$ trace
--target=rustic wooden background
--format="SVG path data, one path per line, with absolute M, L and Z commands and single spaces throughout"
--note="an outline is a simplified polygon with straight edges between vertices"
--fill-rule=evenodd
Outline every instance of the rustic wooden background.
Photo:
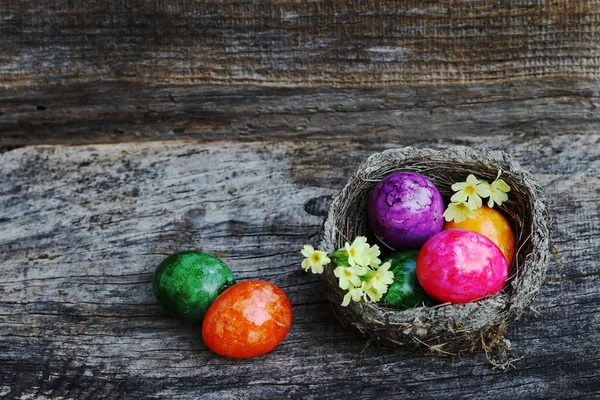
M 0 0 L 0 397 L 31 399 L 133 398 L 600 398 L 600 95 L 600 0 L 505 0 L 305 1 L 134 1 Z M 507 332 L 515 369 L 495 370 L 481 353 L 455 358 L 438 358 L 369 346 L 358 332 L 339 326 L 328 307 L 320 278 L 299 271 L 301 245 L 314 242 L 330 202 L 359 163 L 375 151 L 406 145 L 442 148 L 457 144 L 506 150 L 531 171 L 546 190 L 555 221 L 553 237 L 563 268 L 552 265 L 533 310 Z M 228 360 L 210 353 L 202 342 L 199 327 L 183 324 L 163 313 L 151 293 L 151 277 L 156 264 L 169 253 L 192 247 L 219 254 L 240 279 L 268 279 L 283 288 L 293 302 L 294 322 L 287 339 L 271 353 L 253 360 Z

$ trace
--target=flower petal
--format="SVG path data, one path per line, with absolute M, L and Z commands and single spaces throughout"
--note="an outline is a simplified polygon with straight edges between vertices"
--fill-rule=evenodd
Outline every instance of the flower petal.
M 471 196 L 469 196 L 469 198 L 466 204 L 469 209 L 474 210 L 480 207 L 481 205 L 481 199 L 479 196 L 475 195 Z
M 500 191 L 496 191 L 493 195 L 494 200 L 500 207 L 502 204 L 502 203 L 508 200 L 508 195 L 505 193 Z
M 486 183 L 483 183 L 476 186 L 476 194 L 484 198 L 490 196 L 491 192 L 490 185 Z
M 310 260 L 307 258 L 306 258 L 302 261 L 301 265 L 304 270 L 308 270 L 310 267 Z
M 503 192 L 508 192 L 510 191 L 510 187 L 504 180 L 500 179 L 498 179 L 496 184 L 498 189 L 502 191 Z
M 357 236 L 359 237 L 356 237 L 352 244 L 352 247 L 357 247 L 361 245 L 366 244 L 367 240 L 366 237 L 362 236 Z
M 350 286 L 350 281 L 344 277 L 339 279 L 338 284 L 339 287 L 344 290 L 348 290 Z
M 351 298 L 351 293 L 349 292 L 344 296 L 343 301 L 341 304 L 341 306 L 345 307 L 349 305 Z
M 465 216 L 468 218 L 474 218 L 478 215 L 477 214 L 475 211 L 471 210 L 466 210 Z
M 449 222 L 453 220 L 456 216 L 456 205 L 453 203 L 452 203 L 448 205 L 448 207 L 443 214 L 444 217 L 447 222 Z
M 381 287 L 377 289 L 378 293 L 380 296 L 380 298 L 383 297 L 384 294 L 387 293 L 388 289 L 388 284 L 382 282 Z
M 453 195 L 450 200 L 453 202 L 462 202 L 467 200 L 468 195 L 463 191 L 459 191 Z
M 454 221 L 457 223 L 459 223 L 467 219 L 465 213 L 456 213 L 458 214 L 454 217 Z
M 454 183 L 451 187 L 453 191 L 458 191 L 464 189 L 467 185 L 467 183 L 465 182 L 456 182 L 458 183 Z
M 467 177 L 466 182 L 466 183 L 470 185 L 474 185 L 474 186 L 479 184 L 480 183 L 478 179 L 472 174 L 471 174 Z
M 365 292 L 372 302 L 376 302 L 380 300 L 382 296 L 381 295 L 375 288 L 371 288 Z
M 380 281 L 376 281 L 375 278 L 372 283 L 372 288 L 376 290 L 378 292 L 382 292 L 385 288 L 387 291 L 387 286 Z M 371 290 L 367 291 L 370 292 L 370 291 Z
M 381 275 L 381 282 L 382 282 L 387 285 L 389 285 L 393 283 L 394 279 L 394 273 L 391 271 L 385 270 Z
M 305 245 L 301 251 L 301 254 L 306 257 L 310 257 L 314 251 L 314 249 L 313 247 L 309 245 Z
M 326 265 L 330 263 L 331 261 L 326 252 L 322 251 L 319 251 L 319 252 L 321 259 L 321 263 L 324 265 Z
M 355 266 L 351 267 L 351 270 L 355 275 L 360 276 L 361 276 L 367 273 L 367 269 L 357 265 L 358 266 Z
M 348 278 L 348 281 L 352 283 L 355 286 L 360 286 L 361 284 L 361 280 L 359 276 L 353 275 L 352 277 Z
M 362 287 L 360 288 L 355 288 L 351 289 L 349 293 L 351 293 L 352 299 L 357 302 L 360 301 L 361 297 L 363 296 L 363 292 Z

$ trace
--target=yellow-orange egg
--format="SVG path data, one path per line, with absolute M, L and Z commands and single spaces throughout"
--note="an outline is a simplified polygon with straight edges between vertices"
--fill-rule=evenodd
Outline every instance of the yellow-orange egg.
M 483 206 L 475 211 L 478 215 L 473 218 L 469 218 L 461 222 L 457 223 L 453 221 L 446 222 L 443 229 L 446 230 L 455 228 L 468 230 L 480 233 L 488 238 L 498 246 L 504 255 L 508 263 L 509 267 L 512 263 L 515 251 L 515 242 L 514 235 L 509 223 L 501 213 L 487 206 Z

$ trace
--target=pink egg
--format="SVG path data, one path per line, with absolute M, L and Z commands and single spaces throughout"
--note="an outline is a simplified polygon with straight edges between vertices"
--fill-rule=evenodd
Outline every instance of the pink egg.
M 429 296 L 440 302 L 465 303 L 499 292 L 505 284 L 508 274 L 508 264 L 502 252 L 490 239 L 478 233 L 461 229 L 451 229 L 440 232 L 428 239 L 419 252 L 416 269 L 418 280 L 422 287 Z

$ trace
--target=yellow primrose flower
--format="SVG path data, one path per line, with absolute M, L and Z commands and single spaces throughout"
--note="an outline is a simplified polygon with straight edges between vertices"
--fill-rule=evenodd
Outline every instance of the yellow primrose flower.
M 503 203 L 509 199 L 507 194 L 510 190 L 510 186 L 503 180 L 499 178 L 501 171 L 498 176 L 495 181 L 494 181 L 489 185 L 491 193 L 487 203 L 488 207 L 492 208 L 496 202 L 500 207 Z
M 467 203 L 463 201 L 459 203 L 450 203 L 447 208 L 443 215 L 446 221 L 449 222 L 453 220 L 457 223 L 461 222 L 469 218 L 474 218 L 478 214 L 473 210 L 471 209 Z
M 451 198 L 451 202 L 458 203 L 466 202 L 471 210 L 474 210 L 482 206 L 482 197 L 486 198 L 486 197 L 490 196 L 490 185 L 480 182 L 472 173 L 467 177 L 466 182 L 460 182 L 456 183 L 451 186 L 452 190 L 457 191 Z
M 378 293 L 382 295 L 386 293 L 388 289 L 388 285 L 392 284 L 394 280 L 394 273 L 388 270 L 391 266 L 390 262 L 386 262 L 379 267 L 379 268 L 369 281 L 369 286 L 375 289 Z
M 367 250 L 368 264 L 366 264 L 370 266 L 374 269 L 377 269 L 379 266 L 381 262 L 382 261 L 378 258 L 381 253 L 378 245 L 373 245 Z
M 344 307 L 348 306 L 351 300 L 358 302 L 360 301 L 364 293 L 363 291 L 364 281 L 362 286 L 361 284 L 361 287 L 355 287 L 351 285 L 349 288 L 349 290 L 344 297 L 341 305 Z
M 339 282 L 339 287 L 345 290 L 349 289 L 350 286 L 354 287 L 358 287 L 361 285 L 361 281 L 360 277 L 368 272 L 365 268 L 359 266 L 355 266 L 349 267 L 340 266 L 334 269 L 334 275 L 338 278 Z
M 305 245 L 301 251 L 301 254 L 306 257 L 302 262 L 302 268 L 308 271 L 310 268 L 313 273 L 320 274 L 324 272 L 324 266 L 331 262 L 326 252 L 315 250 L 311 245 Z
M 369 283 L 365 282 L 363 282 L 362 288 L 361 288 L 364 294 L 363 293 L 363 298 L 366 303 L 370 302 L 369 301 L 373 302 L 377 302 L 381 299 L 383 295 L 374 287 Z M 387 292 L 387 287 L 386 290 Z
M 351 244 L 347 242 L 345 244 L 345 248 L 348 254 L 348 263 L 352 266 L 358 265 L 363 266 L 369 266 L 369 253 L 370 247 L 367 241 L 366 237 L 358 236 Z

